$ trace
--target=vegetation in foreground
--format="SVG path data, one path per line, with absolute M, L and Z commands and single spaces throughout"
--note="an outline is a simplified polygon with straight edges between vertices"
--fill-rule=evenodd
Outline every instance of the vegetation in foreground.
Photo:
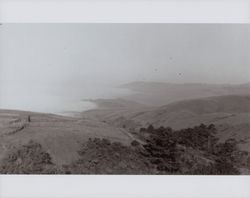
M 18 148 L 13 149 L 1 162 L 0 171 L 1 174 L 49 174 L 58 173 L 58 171 L 57 167 L 53 164 L 52 159 L 49 153 L 45 152 L 40 144 L 36 142 L 32 141 Z
M 146 129 L 140 129 L 148 136 L 145 138 L 146 142 L 144 146 L 146 158 L 150 158 L 152 164 L 156 165 L 156 167 L 160 174 L 178 174 L 201 175 L 231 175 L 240 174 L 242 169 L 249 169 L 250 165 L 250 160 L 248 152 L 240 150 L 238 146 L 240 142 L 239 142 L 234 139 L 229 139 L 224 142 L 219 142 L 216 136 L 216 127 L 212 124 L 208 126 L 201 124 L 202 125 L 177 131 L 174 131 L 170 128 L 161 127 L 156 129 L 152 126 L 150 126 Z
M 216 127 L 212 124 L 208 126 L 201 124 L 202 125 L 177 131 L 167 127 L 154 128 L 151 124 L 148 128 L 141 128 L 140 135 L 144 143 L 142 144 L 137 141 L 133 141 L 129 147 L 117 142 L 111 142 L 106 139 L 89 139 L 86 143 L 82 144 L 78 153 L 80 158 L 71 164 L 65 165 L 60 167 L 54 163 L 48 152 L 44 151 L 40 144 L 32 141 L 27 144 L 15 149 L 2 160 L 0 168 L 0 173 L 5 174 L 174 174 L 197 175 L 230 175 L 245 174 L 250 168 L 250 158 L 248 153 L 239 149 L 239 142 L 234 139 L 229 139 L 224 142 L 219 142 L 216 136 Z

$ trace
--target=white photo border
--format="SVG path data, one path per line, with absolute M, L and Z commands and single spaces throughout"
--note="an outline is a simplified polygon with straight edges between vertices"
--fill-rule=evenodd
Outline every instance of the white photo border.
M 0 22 L 3 23 L 249 23 L 250 21 L 249 7 L 250 3 L 249 0 L 0 0 Z
M 249 0 L 119 0 L 12 0 L 0 0 L 0 23 L 250 23 L 250 4 Z M 90 198 L 165 198 L 167 197 L 176 198 L 250 198 L 250 176 L 117 176 L 57 175 L 47 176 L 33 175 L 0 175 L 0 198 Z

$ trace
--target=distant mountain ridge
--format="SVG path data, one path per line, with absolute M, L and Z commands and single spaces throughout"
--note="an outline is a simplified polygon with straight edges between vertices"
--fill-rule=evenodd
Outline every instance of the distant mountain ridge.
M 145 82 L 142 81 L 138 82 L 134 82 L 122 85 L 121 87 L 124 88 L 129 89 L 135 92 L 135 93 L 125 97 L 126 99 L 138 102 L 145 104 L 149 106 L 162 106 L 173 102 L 185 100 L 215 96 L 228 95 L 250 95 L 250 83 L 240 84 L 209 84 L 195 83 L 179 84 L 159 82 Z
M 190 111 L 197 114 L 214 113 L 224 112 L 231 113 L 238 113 L 249 112 L 250 114 L 250 95 L 227 95 L 223 96 L 217 96 L 202 98 L 197 99 L 185 100 L 177 102 L 172 103 L 168 105 L 163 106 L 159 109 L 164 109 L 169 112 L 173 111 L 175 112 L 179 110 L 183 111 L 185 110 Z

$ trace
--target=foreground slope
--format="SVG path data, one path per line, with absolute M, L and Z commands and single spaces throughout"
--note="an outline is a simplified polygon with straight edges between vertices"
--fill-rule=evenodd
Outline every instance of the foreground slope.
M 91 138 L 105 138 L 111 141 L 116 141 L 125 144 L 130 144 L 131 138 L 124 129 L 119 129 L 102 122 L 86 119 L 82 119 L 66 117 L 49 114 L 44 114 L 28 112 L 14 111 L 0 110 L 0 160 L 4 157 L 6 153 L 16 148 L 26 144 L 31 140 L 41 144 L 45 151 L 50 154 L 56 164 L 68 164 L 79 157 L 77 153 L 81 144 Z

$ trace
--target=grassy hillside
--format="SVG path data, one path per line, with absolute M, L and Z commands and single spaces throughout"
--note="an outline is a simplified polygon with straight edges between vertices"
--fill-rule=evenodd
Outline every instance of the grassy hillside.
M 93 118 L 98 119 L 110 124 L 121 128 L 125 128 L 132 133 L 138 133 L 139 128 L 148 126 L 151 124 L 157 127 L 163 126 L 166 127 L 171 127 L 176 130 L 184 128 L 192 127 L 201 123 L 208 124 L 214 123 L 218 129 L 218 134 L 222 140 L 232 137 L 244 140 L 248 143 L 240 145 L 246 150 L 250 151 L 250 142 L 249 144 L 250 136 L 249 132 L 250 130 L 250 97 L 247 95 L 228 95 L 226 96 L 219 96 L 196 99 L 180 101 L 159 107 L 136 109 L 123 109 L 111 110 L 107 109 L 103 110 L 93 110 L 85 113 L 85 116 L 89 116 Z
M 249 174 L 250 166 L 250 160 L 249 153 L 238 149 L 238 141 L 232 138 L 228 139 L 220 144 L 216 136 L 216 129 L 214 125 L 207 126 L 203 124 L 202 125 L 176 131 L 168 127 L 155 128 L 151 125 L 146 128 L 141 128 L 140 132 L 142 137 L 143 143 L 133 140 L 130 145 L 125 145 L 119 142 L 112 142 L 107 139 L 94 138 L 82 143 L 77 152 L 78 158 L 66 164 L 56 164 L 52 155 L 39 143 L 31 141 L 8 152 L 1 161 L 0 166 L 0 173 L 9 174 L 156 174 L 207 175 L 226 175 Z
M 26 144 L 31 140 L 41 144 L 45 151 L 50 154 L 56 164 L 61 164 L 68 163 L 74 160 L 78 159 L 77 151 L 82 143 L 86 141 L 90 138 L 105 138 L 114 141 L 121 142 L 126 145 L 132 141 L 131 138 L 124 129 L 120 129 L 99 121 L 94 120 L 66 117 L 49 114 L 42 114 L 29 112 L 13 111 L 0 110 L 0 159 L 9 151 L 18 147 Z

